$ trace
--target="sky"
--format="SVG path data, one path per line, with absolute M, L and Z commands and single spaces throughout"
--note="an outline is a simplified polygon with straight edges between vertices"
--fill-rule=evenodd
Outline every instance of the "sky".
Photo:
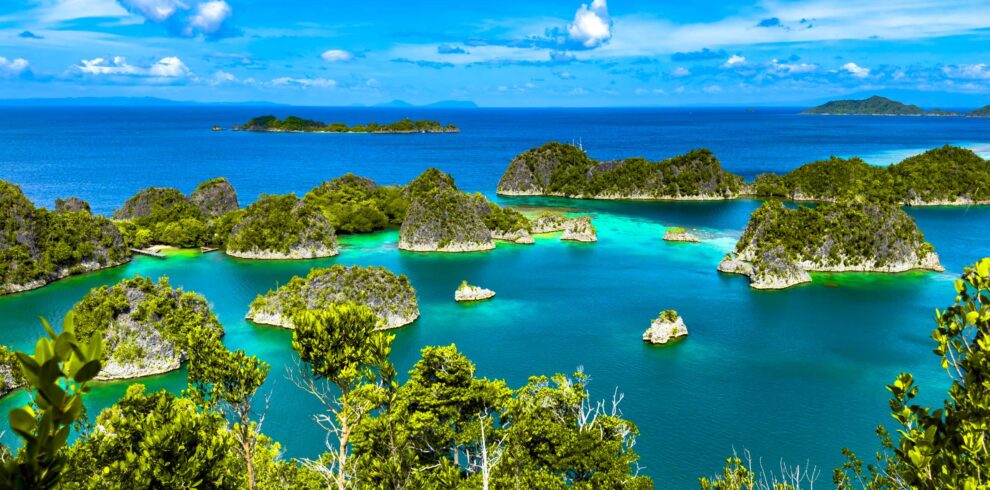
M 548 106 L 784 105 L 871 93 L 897 93 L 950 107 L 990 104 L 990 0 L 757 1 L 753 2 L 600 0 L 540 0 L 489 2 L 466 1 L 210 0 L 3 0 L 0 4 L 0 98 L 143 96 L 210 102 L 261 101 L 307 105 L 370 105 L 399 99 L 419 104 L 445 100 L 466 100 L 493 107 Z

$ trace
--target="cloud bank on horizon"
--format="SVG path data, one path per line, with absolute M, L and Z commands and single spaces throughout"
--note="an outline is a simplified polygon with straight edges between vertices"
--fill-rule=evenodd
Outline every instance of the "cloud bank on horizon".
M 950 106 L 954 100 L 990 98 L 990 3 L 983 0 L 887 0 L 839 2 L 820 0 L 726 2 L 704 1 L 657 4 L 632 0 L 550 0 L 523 2 L 380 2 L 343 6 L 315 0 L 288 0 L 275 4 L 261 0 L 9 0 L 0 5 L 0 88 L 7 97 L 148 96 L 205 101 L 264 100 L 287 103 L 341 105 L 403 99 L 420 103 L 446 99 L 470 99 L 487 106 L 540 106 L 734 104 L 781 104 L 870 92 L 897 91 L 940 94 Z

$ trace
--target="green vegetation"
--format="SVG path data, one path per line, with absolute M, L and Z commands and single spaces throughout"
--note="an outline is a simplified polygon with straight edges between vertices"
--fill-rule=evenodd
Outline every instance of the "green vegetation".
M 348 173 L 341 177 L 330 180 L 313 189 L 304 196 L 304 202 L 318 207 L 337 231 L 341 233 L 364 233 L 383 229 L 390 225 L 400 225 L 406 214 L 409 203 L 401 188 L 393 186 L 378 186 L 374 181 Z
M 865 202 L 827 203 L 812 207 L 800 206 L 795 209 L 787 208 L 778 201 L 768 201 L 751 214 L 750 221 L 739 240 L 735 252 L 743 260 L 752 262 L 755 268 L 778 266 L 780 262 L 796 264 L 807 270 L 827 270 L 846 267 L 864 267 L 868 270 L 893 266 L 902 263 L 915 264 L 926 258 L 933 250 L 911 218 L 896 205 Z
M 976 109 L 966 114 L 969 117 L 990 117 L 990 105 L 989 105 Z
M 74 474 L 68 467 L 72 461 L 65 449 L 71 427 L 84 416 L 83 395 L 89 391 L 89 382 L 101 371 L 102 338 L 93 338 L 84 343 L 75 336 L 72 312 L 65 317 L 63 332 L 56 334 L 45 319 L 40 320 L 49 337 L 38 340 L 33 355 L 17 351 L 22 376 L 34 392 L 33 403 L 11 410 L 8 418 L 11 430 L 25 442 L 15 457 L 5 450 L 0 470 L 0 489 L 35 489 L 44 490 L 56 488 L 65 476 Z
M 19 362 L 14 352 L 10 350 L 5 346 L 0 345 L 0 398 L 11 391 L 19 388 L 25 385 L 26 381 L 20 368 Z
M 399 248 L 405 250 L 430 251 L 464 251 L 485 250 L 494 248 L 491 231 L 485 221 L 486 216 L 493 213 L 493 209 L 485 198 L 479 194 L 469 195 L 458 190 L 451 176 L 434 168 L 430 168 L 408 184 L 404 191 L 411 204 L 400 230 Z M 500 218 L 506 218 L 505 214 L 499 212 L 492 222 L 496 226 Z
M 177 189 L 156 187 L 143 189 L 129 199 L 113 215 L 118 227 L 129 245 L 136 248 L 143 248 L 150 245 L 161 244 L 187 248 L 206 245 L 223 246 L 229 234 L 220 232 L 230 228 L 230 219 L 239 217 L 236 192 L 225 178 L 215 178 L 200 184 L 188 198 Z
M 107 345 L 103 359 L 107 377 L 140 375 L 149 365 L 159 366 L 173 362 L 183 359 L 190 348 L 189 341 L 203 342 L 223 334 L 222 327 L 202 296 L 170 287 L 167 277 L 161 277 L 157 283 L 146 277 L 137 277 L 112 285 L 92 289 L 72 310 L 75 317 L 75 333 L 82 342 L 94 338 L 107 338 Z M 176 359 L 150 358 L 154 353 L 178 351 Z M 136 366 L 138 372 L 134 372 L 127 366 Z M 163 347 L 170 344 L 171 349 Z
M 801 114 L 859 115 L 926 115 L 926 111 L 915 105 L 908 105 L 880 96 L 873 96 L 867 99 L 857 100 L 843 100 L 831 101 L 819 106 L 805 110 Z
M 872 166 L 858 158 L 847 159 L 835 158 L 806 164 L 784 175 L 764 174 L 757 177 L 753 189 L 757 197 L 782 197 L 792 199 L 831 201 L 840 199 L 861 198 L 885 202 L 916 204 L 990 201 L 990 163 L 970 150 L 952 146 L 945 146 L 924 152 L 887 167 Z
M 226 244 L 228 251 L 250 252 L 257 251 L 287 254 L 296 249 L 311 248 L 336 250 L 337 244 L 334 229 L 317 205 L 302 201 L 293 194 L 277 195 L 264 194 L 255 202 L 246 208 L 239 222 L 232 229 L 232 233 Z
M 659 316 L 659 320 L 666 322 L 675 322 L 679 317 L 678 313 L 675 310 L 669 309 L 661 312 Z
M 983 258 L 965 271 L 955 282 L 955 302 L 944 310 L 936 310 L 936 327 L 931 336 L 935 343 L 935 352 L 951 383 L 943 403 L 918 405 L 915 400 L 920 391 L 910 373 L 900 373 L 888 387 L 890 414 L 897 424 L 896 438 L 882 425 L 876 429 L 881 448 L 868 465 L 847 448 L 841 451 L 848 460 L 833 472 L 832 482 L 838 490 L 864 489 L 981 489 L 990 487 L 990 448 L 986 443 L 990 435 L 990 384 L 986 383 L 990 376 L 990 326 L 990 258 Z M 815 487 L 807 468 L 796 471 L 781 464 L 781 475 L 755 474 L 753 462 L 734 456 L 729 458 L 721 475 L 699 479 L 702 490 L 791 490 Z
M 100 216 L 93 216 L 87 210 L 51 212 L 42 208 L 35 208 L 17 186 L 0 180 L 0 206 L 4 211 L 0 216 L 0 295 L 26 287 L 35 286 L 70 275 L 120 264 L 128 260 L 130 255 L 120 234 L 110 221 Z
M 251 131 L 299 132 L 354 133 L 436 133 L 459 132 L 458 128 L 451 124 L 443 125 L 437 121 L 404 119 L 386 124 L 380 124 L 372 122 L 361 125 L 349 126 L 343 123 L 324 123 L 320 121 L 305 119 L 294 116 L 288 116 L 283 121 L 272 115 L 267 115 L 253 118 L 246 123 L 234 129 L 236 130 Z
M 353 302 L 367 306 L 377 315 L 382 327 L 397 327 L 413 321 L 419 314 L 416 293 L 405 275 L 396 275 L 382 267 L 367 267 L 334 265 L 328 268 L 313 268 L 305 278 L 296 276 L 283 286 L 264 295 L 259 295 L 251 304 L 249 318 L 277 316 L 282 320 L 277 324 L 292 329 L 291 317 L 293 312 L 302 309 L 315 309 L 324 308 L 336 303 Z
M 719 162 L 710 151 L 701 149 L 661 161 L 650 161 L 643 158 L 633 158 L 612 162 L 598 162 L 589 158 L 584 151 L 574 146 L 552 142 L 525 152 L 514 159 L 499 182 L 498 190 L 499 194 L 548 195 L 585 198 L 651 199 L 706 198 L 716 199 L 733 197 L 742 190 L 742 178 L 722 170 Z
M 530 231 L 531 227 L 530 221 L 521 213 L 513 209 L 501 207 L 488 201 L 482 194 L 476 194 L 476 199 L 481 203 L 485 204 L 489 209 L 489 213 L 483 216 L 483 221 L 489 230 L 505 233 L 511 233 L 519 230 Z

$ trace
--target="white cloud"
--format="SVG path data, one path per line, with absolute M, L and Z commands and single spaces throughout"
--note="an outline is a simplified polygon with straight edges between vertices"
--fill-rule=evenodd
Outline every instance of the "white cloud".
M 237 81 L 237 77 L 231 73 L 219 70 L 214 73 L 214 74 L 209 80 L 209 84 L 214 86 L 232 83 Z
M 140 14 L 153 22 L 159 23 L 164 21 L 171 17 L 179 8 L 181 4 L 174 0 L 119 0 L 121 5 L 133 12 Z
M 194 15 L 189 18 L 186 30 L 187 35 L 193 35 L 196 30 L 205 34 L 211 34 L 217 32 L 222 26 L 224 22 L 232 13 L 231 7 L 223 0 L 214 0 L 198 4 Z
M 819 68 L 816 64 L 800 63 L 780 63 L 777 59 L 773 59 L 767 69 L 772 73 L 778 75 L 790 75 L 814 72 Z
M 168 57 L 162 58 L 148 67 L 144 67 L 133 65 L 127 62 L 124 56 L 115 56 L 111 58 L 104 58 L 100 57 L 88 60 L 81 60 L 80 64 L 71 68 L 82 74 L 93 76 L 126 77 L 155 79 L 159 80 L 180 79 L 189 77 L 193 74 L 184 63 L 177 57 Z
M 950 78 L 971 79 L 983 80 L 990 79 L 990 67 L 986 64 L 981 63 L 979 64 L 966 64 L 946 66 L 942 68 L 943 73 Z
M 270 84 L 274 86 L 283 87 L 319 88 L 323 88 L 330 89 L 336 87 L 337 83 L 335 80 L 323 78 L 302 78 L 281 77 L 271 80 Z
M 735 66 L 742 65 L 746 63 L 746 58 L 740 55 L 734 54 L 733 53 L 723 65 L 726 68 L 730 68 Z
M 857 78 L 866 78 L 870 74 L 870 69 L 862 67 L 852 62 L 850 62 L 840 67 L 840 70 L 844 71 L 853 76 Z
M 47 2 L 35 12 L 37 19 L 46 22 L 59 22 L 84 18 L 95 18 L 99 17 L 112 18 L 122 18 L 131 15 L 115 0 L 56 0 L 51 2 Z
M 568 38 L 586 48 L 594 48 L 609 40 L 612 36 L 611 31 L 612 26 L 607 7 L 606 0 L 593 0 L 591 4 L 582 4 L 576 13 L 573 22 L 567 26 Z
M 691 74 L 690 70 L 684 67 L 676 67 L 671 73 L 672 76 L 676 78 L 680 78 L 692 75 Z
M 714 94 L 722 92 L 722 88 L 718 85 L 708 85 L 702 89 L 705 93 L 712 94 Z
M 15 77 L 19 76 L 27 71 L 30 65 L 26 59 L 20 58 L 10 59 L 0 56 L 0 77 Z
M 322 59 L 327 62 L 342 62 L 349 61 L 353 59 L 353 55 L 349 52 L 344 50 L 336 49 L 331 49 L 323 52 L 321 55 Z

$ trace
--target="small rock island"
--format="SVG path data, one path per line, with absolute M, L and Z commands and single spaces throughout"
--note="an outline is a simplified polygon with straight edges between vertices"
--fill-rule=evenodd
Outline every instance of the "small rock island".
M 233 228 L 226 244 L 226 254 L 238 258 L 272 260 L 321 258 L 333 256 L 339 253 L 335 229 L 317 206 L 299 199 L 293 193 L 284 195 L 263 195 L 255 202 L 246 208 L 238 223 Z
M 895 204 L 870 202 L 825 203 L 814 207 L 801 206 L 795 209 L 788 208 L 778 201 L 768 201 L 753 213 L 734 250 L 717 266 L 720 272 L 748 275 L 754 289 L 780 289 L 812 281 L 808 272 L 878 272 L 893 273 L 911 270 L 944 270 L 932 245 L 924 240 L 924 236 L 910 217 Z
M 466 280 L 464 280 L 457 289 L 454 297 L 456 302 L 470 302 L 486 300 L 494 297 L 496 293 L 492 290 L 471 285 L 470 286 Z
M 343 123 L 325 123 L 320 121 L 302 118 L 295 116 L 288 116 L 283 121 L 272 115 L 267 115 L 253 118 L 242 125 L 232 127 L 234 131 L 333 133 L 362 133 L 385 134 L 438 133 L 458 133 L 460 129 L 452 124 L 444 125 L 436 121 L 403 119 L 392 123 L 380 124 L 372 122 L 366 124 L 349 126 Z
M 129 261 L 131 254 L 122 235 L 112 221 L 102 216 L 92 215 L 86 202 L 76 198 L 56 201 L 56 211 L 38 208 L 24 195 L 19 186 L 0 180 L 0 253 L 0 296 L 38 288 L 61 278 L 120 265 Z
M 682 227 L 670 227 L 664 232 L 663 240 L 667 241 L 695 243 L 700 242 L 700 239 L 695 235 L 691 233 L 686 229 Z
M 4 346 L 0 345 L 0 399 L 8 394 L 26 385 L 26 383 L 20 363 L 13 351 Z
M 189 339 L 223 335 L 223 328 L 202 295 L 171 288 L 167 278 L 163 277 L 156 282 L 147 277 L 136 277 L 116 284 L 92 289 L 73 309 L 76 336 L 84 343 L 94 335 L 101 335 L 105 342 L 103 368 L 96 380 L 116 380 L 143 377 L 177 370 L 188 355 Z
M 584 242 L 597 242 L 597 230 L 593 225 L 590 217 L 586 216 L 579 217 L 567 220 L 564 226 L 563 234 L 560 240 Z
M 643 334 L 643 340 L 652 344 L 665 344 L 675 339 L 688 335 L 688 331 L 683 320 L 675 310 L 665 310 L 653 321 L 650 326 Z
M 294 277 L 282 287 L 259 296 L 252 302 L 246 318 L 256 323 L 293 329 L 292 314 L 301 309 L 313 309 L 325 307 L 331 303 L 354 302 L 367 306 L 380 320 L 379 329 L 393 329 L 412 323 L 420 314 L 415 291 L 405 275 L 397 275 L 382 267 L 367 267 L 335 265 L 329 268 L 313 268 L 306 278 Z
M 650 161 L 644 158 L 629 158 L 617 161 L 600 162 L 592 159 L 578 146 L 552 142 L 529 150 L 515 157 L 499 181 L 497 191 L 499 195 L 516 196 L 551 196 L 594 199 L 633 200 L 720 200 L 734 198 L 744 190 L 742 178 L 723 170 L 719 161 L 710 151 L 702 149 L 661 161 Z

